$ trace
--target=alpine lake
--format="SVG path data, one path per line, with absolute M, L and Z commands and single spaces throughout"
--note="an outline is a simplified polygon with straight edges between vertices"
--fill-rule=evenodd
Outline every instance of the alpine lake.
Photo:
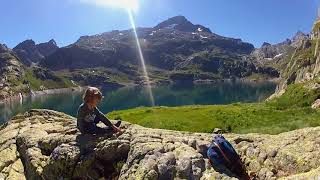
M 212 84 L 203 84 L 199 85 L 189 84 L 177 84 L 152 87 L 152 90 L 156 106 L 171 106 L 194 105 L 207 105 L 222 104 L 259 102 L 263 101 L 272 94 L 274 93 L 276 87 L 276 83 L 270 82 L 239 82 L 241 81 L 232 82 L 226 81 L 228 82 L 220 82 Z M 31 97 L 26 97 L 18 101 L 11 101 L 6 103 L 0 104 L 0 125 L 9 120 L 10 118 L 19 113 L 23 113 L 31 109 L 50 109 L 62 112 L 76 117 L 78 107 L 82 102 L 82 98 L 83 92 L 73 92 L 71 93 L 64 93 L 48 95 L 42 95 Z M 111 90 L 106 88 L 101 88 L 104 97 L 99 105 L 99 109 L 106 114 L 111 111 L 127 109 L 144 106 L 151 106 L 147 90 L 143 87 L 134 86 Z

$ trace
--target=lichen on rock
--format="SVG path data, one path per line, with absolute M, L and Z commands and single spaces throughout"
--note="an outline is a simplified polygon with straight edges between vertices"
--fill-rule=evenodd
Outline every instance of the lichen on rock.
M 17 115 L 1 127 L 0 132 L 0 179 L 167 179 L 238 179 L 232 173 L 227 170 L 223 173 L 215 171 L 210 165 L 206 156 L 206 150 L 212 138 L 212 134 L 182 132 L 147 128 L 127 123 L 122 125 L 126 130 L 121 136 L 111 135 L 102 136 L 82 135 L 77 131 L 75 118 L 59 112 L 48 110 L 32 110 L 22 115 Z M 243 134 L 225 134 L 226 138 L 231 142 L 240 155 L 249 171 L 255 173 L 258 179 L 297 179 L 320 178 L 319 168 L 320 148 L 320 127 L 297 130 L 277 135 Z

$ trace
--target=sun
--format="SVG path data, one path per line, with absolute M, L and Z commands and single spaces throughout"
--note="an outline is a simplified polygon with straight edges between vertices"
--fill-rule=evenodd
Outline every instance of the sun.
M 91 0 L 93 1 L 98 5 L 103 6 L 115 8 L 119 8 L 131 11 L 132 12 L 137 12 L 139 7 L 139 5 L 138 0 Z

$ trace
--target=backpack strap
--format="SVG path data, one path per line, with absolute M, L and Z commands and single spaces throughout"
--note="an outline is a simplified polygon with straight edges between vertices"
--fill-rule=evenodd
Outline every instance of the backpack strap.
M 232 164 L 230 160 L 226 155 L 219 145 L 220 144 L 218 144 L 215 142 L 213 142 L 216 147 L 218 147 L 219 150 L 223 156 L 228 162 L 231 166 Z
M 214 142 L 213 143 L 219 150 L 225 159 L 230 165 L 231 167 L 231 171 L 233 171 L 235 167 L 233 163 L 231 161 L 227 156 L 219 145 L 218 143 Z M 251 179 L 247 174 L 246 172 L 243 172 L 246 177 L 244 178 L 249 180 Z M 239 162 L 242 166 L 243 167 L 244 167 L 242 163 L 241 164 L 241 160 L 239 160 L 238 164 Z

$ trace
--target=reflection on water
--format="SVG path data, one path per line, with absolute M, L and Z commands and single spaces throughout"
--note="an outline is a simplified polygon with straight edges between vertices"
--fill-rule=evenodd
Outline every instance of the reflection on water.
M 172 85 L 156 87 L 152 89 L 156 105 L 161 106 L 175 106 L 199 104 L 227 104 L 237 102 L 259 102 L 264 100 L 274 92 L 276 84 L 268 82 L 251 83 L 235 82 L 223 82 L 209 85 Z M 63 112 L 75 116 L 78 108 L 82 101 L 82 93 L 76 92 L 72 93 L 49 95 L 25 98 L 21 101 L 12 101 L 6 104 L 0 104 L 0 124 L 6 121 L 16 114 L 25 112 L 31 109 L 39 108 L 44 109 L 51 109 Z M 105 97 L 99 106 L 100 110 L 106 113 L 115 110 L 125 109 L 150 105 L 149 93 L 145 88 L 133 87 L 127 87 L 116 90 L 101 89 Z
M 43 108 L 44 109 L 51 109 L 68 113 L 73 111 L 73 109 L 76 105 L 77 104 L 81 103 L 81 99 L 79 98 L 80 94 L 79 92 L 77 93 L 62 94 L 52 95 L 44 95 L 33 97 L 27 97 L 20 101 L 21 100 L 13 100 L 5 104 L 0 104 L 0 123 L 9 119 L 16 114 L 25 112 L 31 109 Z

